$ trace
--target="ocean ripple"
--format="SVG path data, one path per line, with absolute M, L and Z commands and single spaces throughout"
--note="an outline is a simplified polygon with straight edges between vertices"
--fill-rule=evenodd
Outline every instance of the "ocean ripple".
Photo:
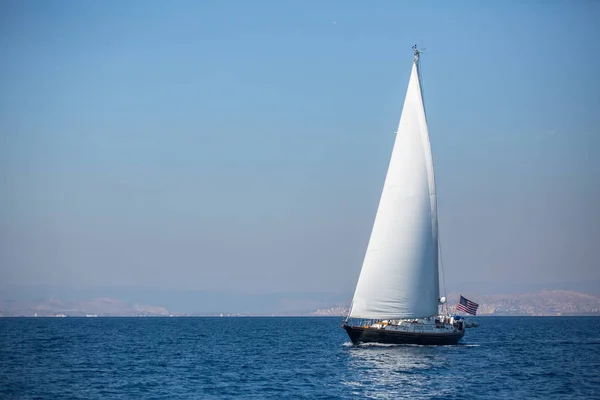
M 481 327 L 469 330 L 460 344 L 455 346 L 351 345 L 338 318 L 0 318 L 0 398 L 13 399 L 129 399 L 133 398 L 160 399 L 298 398 L 315 399 L 409 398 L 413 399 L 596 398 L 600 390 L 600 317 L 488 317 L 478 319 Z

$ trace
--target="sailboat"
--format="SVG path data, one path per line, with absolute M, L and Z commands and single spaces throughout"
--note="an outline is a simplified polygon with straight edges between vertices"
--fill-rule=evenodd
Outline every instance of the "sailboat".
M 342 325 L 354 344 L 371 342 L 392 344 L 455 345 L 464 337 L 465 329 L 462 320 L 452 317 L 445 306 L 445 297 L 440 297 L 439 280 L 440 253 L 438 235 L 437 201 L 432 154 L 425 111 L 420 73 L 421 52 L 415 44 L 412 69 L 394 145 L 377 212 L 350 310 Z M 440 305 L 447 313 L 439 313 Z

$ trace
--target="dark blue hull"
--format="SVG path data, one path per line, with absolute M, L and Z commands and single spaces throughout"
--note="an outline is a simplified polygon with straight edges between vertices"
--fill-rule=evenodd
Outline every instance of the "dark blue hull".
M 400 344 L 435 345 L 457 345 L 464 335 L 464 330 L 445 333 L 422 333 L 395 331 L 391 330 L 372 328 L 357 327 L 345 324 L 341 326 L 346 330 L 353 344 L 366 343 Z

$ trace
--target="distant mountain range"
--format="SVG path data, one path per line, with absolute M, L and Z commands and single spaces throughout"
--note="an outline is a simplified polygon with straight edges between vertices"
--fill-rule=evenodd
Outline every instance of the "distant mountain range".
M 521 294 L 501 295 L 489 295 L 471 299 L 480 304 L 477 314 L 484 315 L 526 315 L 537 316 L 584 315 L 600 315 L 600 296 L 565 290 L 546 290 L 538 292 Z M 449 298 L 454 299 L 459 299 L 459 294 L 454 294 Z
M 327 296 L 311 302 L 283 296 L 283 298 L 273 302 L 274 311 L 244 312 L 227 312 L 181 313 L 170 311 L 162 306 L 154 306 L 138 303 L 130 304 L 114 298 L 102 297 L 80 301 L 51 298 L 28 301 L 0 300 L 0 317 L 19 316 L 165 316 L 207 315 L 222 316 L 294 315 L 305 316 L 338 316 L 347 314 L 349 302 L 341 302 L 317 309 L 314 305 L 318 303 L 327 304 Z M 501 315 L 546 316 L 587 315 L 600 315 L 600 296 L 573 291 L 561 290 L 545 290 L 532 293 L 496 295 L 473 295 L 463 293 L 466 297 L 479 304 L 478 315 Z M 453 313 L 460 295 L 452 292 L 448 297 L 448 304 Z
M 115 315 L 137 315 L 143 313 L 157 315 L 171 314 L 200 315 L 238 315 L 307 315 L 317 309 L 333 304 L 345 304 L 352 295 L 348 293 L 294 292 L 275 292 L 267 293 L 232 291 L 219 291 L 185 290 L 131 287 L 92 287 L 30 286 L 9 286 L 0 284 L 0 307 L 0 315 L 34 315 L 30 312 L 53 312 L 71 315 L 92 314 Z M 161 309 L 149 309 L 150 305 L 163 307 Z
M 163 307 L 150 306 L 142 304 L 129 305 L 119 300 L 110 298 L 99 298 L 83 301 L 68 301 L 52 298 L 29 301 L 14 301 L 0 300 L 0 316 L 37 316 L 41 317 L 50 316 L 165 316 L 174 315 Z
M 600 315 L 600 296 L 565 290 L 545 290 L 533 293 L 501 295 L 466 296 L 471 300 L 479 304 L 477 315 L 516 316 L 557 316 L 580 315 Z M 348 306 L 344 307 L 337 306 L 315 311 L 314 315 L 345 315 L 348 311 Z M 456 307 L 460 294 L 451 292 L 448 296 L 448 305 L 454 314 Z

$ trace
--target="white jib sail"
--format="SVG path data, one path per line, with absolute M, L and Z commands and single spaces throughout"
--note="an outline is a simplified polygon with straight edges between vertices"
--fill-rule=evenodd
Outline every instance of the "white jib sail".
M 350 314 L 351 318 L 386 319 L 417 318 L 437 315 L 439 294 L 437 205 L 432 156 L 419 76 L 418 60 L 414 61 L 392 154 L 373 228 L 355 292 Z

